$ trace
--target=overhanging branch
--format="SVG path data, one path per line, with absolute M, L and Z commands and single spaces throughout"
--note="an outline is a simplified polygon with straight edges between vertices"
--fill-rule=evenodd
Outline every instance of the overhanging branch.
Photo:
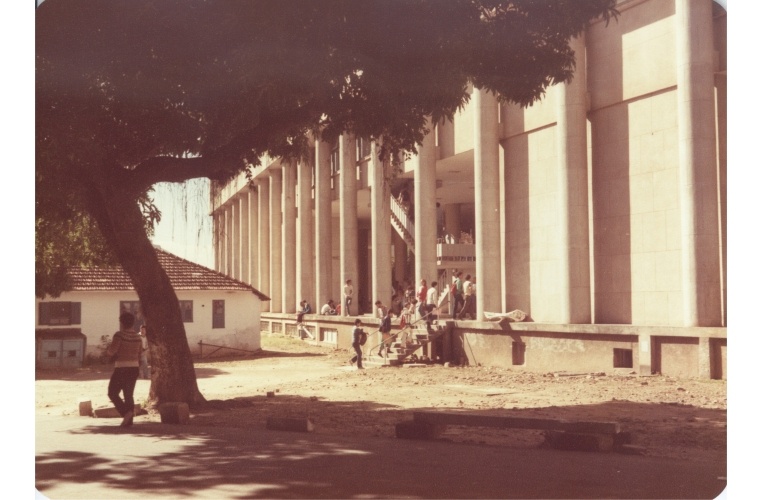
M 147 188 L 159 182 L 173 182 L 178 183 L 197 178 L 207 178 L 214 179 L 223 177 L 230 174 L 232 166 L 225 166 L 218 160 L 211 160 L 204 156 L 199 157 L 183 158 L 167 156 L 152 157 L 142 162 L 133 170 L 134 180 L 141 188 Z

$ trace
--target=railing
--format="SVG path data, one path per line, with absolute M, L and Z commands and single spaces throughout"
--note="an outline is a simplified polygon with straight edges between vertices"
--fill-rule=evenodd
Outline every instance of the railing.
M 468 243 L 447 243 L 443 237 L 437 245 L 437 257 L 438 263 L 451 262 L 471 262 L 475 261 L 475 245 Z M 397 232 L 410 247 L 414 249 L 415 245 L 415 230 L 414 221 L 408 216 L 408 212 L 398 201 L 394 196 L 390 196 L 390 203 L 392 224 Z M 450 241 L 458 241 L 451 237 Z
M 414 247 L 414 239 L 415 231 L 413 219 L 409 218 L 407 212 L 394 196 L 390 196 L 390 200 L 391 216 L 393 224 L 398 233 L 409 246 Z
M 468 262 L 475 261 L 475 245 L 471 244 L 453 243 L 437 243 L 437 259 L 441 262 Z

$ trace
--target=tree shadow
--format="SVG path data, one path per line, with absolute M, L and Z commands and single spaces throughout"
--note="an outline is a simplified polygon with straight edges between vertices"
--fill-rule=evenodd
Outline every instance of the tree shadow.
M 308 358 L 327 357 L 326 353 L 294 352 L 272 351 L 264 350 L 254 355 L 240 356 L 229 356 L 198 359 L 194 359 L 197 377 L 209 377 L 217 375 L 222 375 L 227 373 L 224 369 L 199 367 L 198 364 L 211 365 L 240 361 L 256 361 L 260 359 L 285 358 Z M 85 381 L 108 380 L 113 372 L 113 364 L 92 364 L 81 367 L 50 369 L 43 369 L 39 368 L 35 370 L 35 380 Z
M 69 432 L 74 435 L 101 436 L 102 453 L 60 450 L 36 455 L 36 486 L 42 493 L 62 483 L 91 484 L 111 491 L 143 495 L 165 495 L 194 497 L 200 494 L 232 498 L 356 498 L 361 497 L 430 498 L 583 498 L 595 491 L 598 497 L 625 498 L 714 498 L 725 486 L 716 479 L 726 475 L 726 461 L 707 462 L 624 455 L 615 453 L 591 453 L 492 446 L 448 442 L 451 438 L 436 441 L 388 440 L 394 436 L 394 424 L 413 418 L 412 411 L 429 410 L 491 415 L 590 420 L 589 415 L 602 406 L 617 413 L 625 431 L 654 435 L 653 439 L 664 439 L 652 425 L 659 420 L 683 419 L 678 432 L 697 441 L 716 440 L 718 448 L 724 444 L 726 412 L 683 405 L 664 405 L 614 401 L 593 405 L 507 410 L 475 410 L 460 408 L 406 408 L 366 401 L 326 401 L 316 397 L 285 396 L 267 397 L 259 396 L 213 401 L 193 412 L 189 426 L 139 422 L 127 429 L 114 425 L 88 425 Z M 313 433 L 268 431 L 265 423 L 270 416 L 312 419 L 316 427 Z M 604 479 L 591 480 L 595 471 L 614 468 Z

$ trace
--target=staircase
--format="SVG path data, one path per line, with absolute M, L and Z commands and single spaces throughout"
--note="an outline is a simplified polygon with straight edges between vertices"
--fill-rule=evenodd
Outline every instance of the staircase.
M 403 240 L 405 241 L 409 248 L 414 249 L 415 245 L 414 234 L 415 234 L 414 221 L 409 217 L 407 212 L 397 200 L 394 196 L 390 196 L 391 221 L 392 225 Z
M 444 326 L 435 324 L 428 326 L 421 321 L 420 324 L 406 327 L 402 330 L 394 334 L 388 351 L 381 357 L 378 354 L 382 344 L 374 345 L 366 354 L 363 359 L 363 363 L 366 367 L 389 366 L 400 366 L 404 364 L 417 361 L 418 357 L 416 353 L 424 347 L 438 338 L 444 333 Z M 405 345 L 399 340 L 403 333 L 408 333 L 408 340 Z

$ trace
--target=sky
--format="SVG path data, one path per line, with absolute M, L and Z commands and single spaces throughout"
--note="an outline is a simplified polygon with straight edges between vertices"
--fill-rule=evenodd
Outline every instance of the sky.
M 214 265 L 212 241 L 212 222 L 210 214 L 209 183 L 208 179 L 195 179 L 182 184 L 162 183 L 155 186 L 153 196 L 155 204 L 162 213 L 161 221 L 156 226 L 152 242 L 166 251 L 213 269 Z
M 729 123 L 728 144 L 728 254 L 729 380 L 729 489 L 733 497 L 739 498 L 756 486 L 756 461 L 750 458 L 757 449 L 759 438 L 754 431 L 757 418 L 756 397 L 759 392 L 760 373 L 756 370 L 762 350 L 762 323 L 757 314 L 760 309 L 762 275 L 760 261 L 762 177 L 762 163 L 759 152 L 762 108 L 756 89 L 760 81 L 758 32 L 762 9 L 759 1 L 719 0 L 728 10 Z M 11 300 L 7 307 L 22 314 L 12 314 L 4 329 L 20 347 L 0 367 L 4 380 L 24 381 L 7 388 L 6 396 L 15 409 L 3 416 L 3 422 L 25 432 L 31 444 L 34 440 L 33 410 L 34 344 L 29 337 L 31 320 L 34 316 L 34 282 L 32 278 L 34 262 L 34 231 L 31 220 L 34 209 L 34 2 L 12 1 L 4 5 L 3 13 L 8 27 L 1 34 L 6 76 L 3 83 L 4 118 L 0 123 L 0 137 L 6 157 L 6 189 L 3 199 L 7 239 L 4 251 L 6 283 L 14 283 L 5 293 Z M 213 267 L 211 256 L 211 222 L 208 217 L 208 193 L 194 188 L 185 192 L 179 187 L 157 186 L 155 202 L 164 215 L 153 241 L 167 250 L 189 260 Z M 34 483 L 34 445 L 15 450 L 11 473 L 5 470 L 12 481 L 3 485 L 7 496 L 29 495 Z M 28 265 L 27 277 L 23 278 L 24 265 Z

